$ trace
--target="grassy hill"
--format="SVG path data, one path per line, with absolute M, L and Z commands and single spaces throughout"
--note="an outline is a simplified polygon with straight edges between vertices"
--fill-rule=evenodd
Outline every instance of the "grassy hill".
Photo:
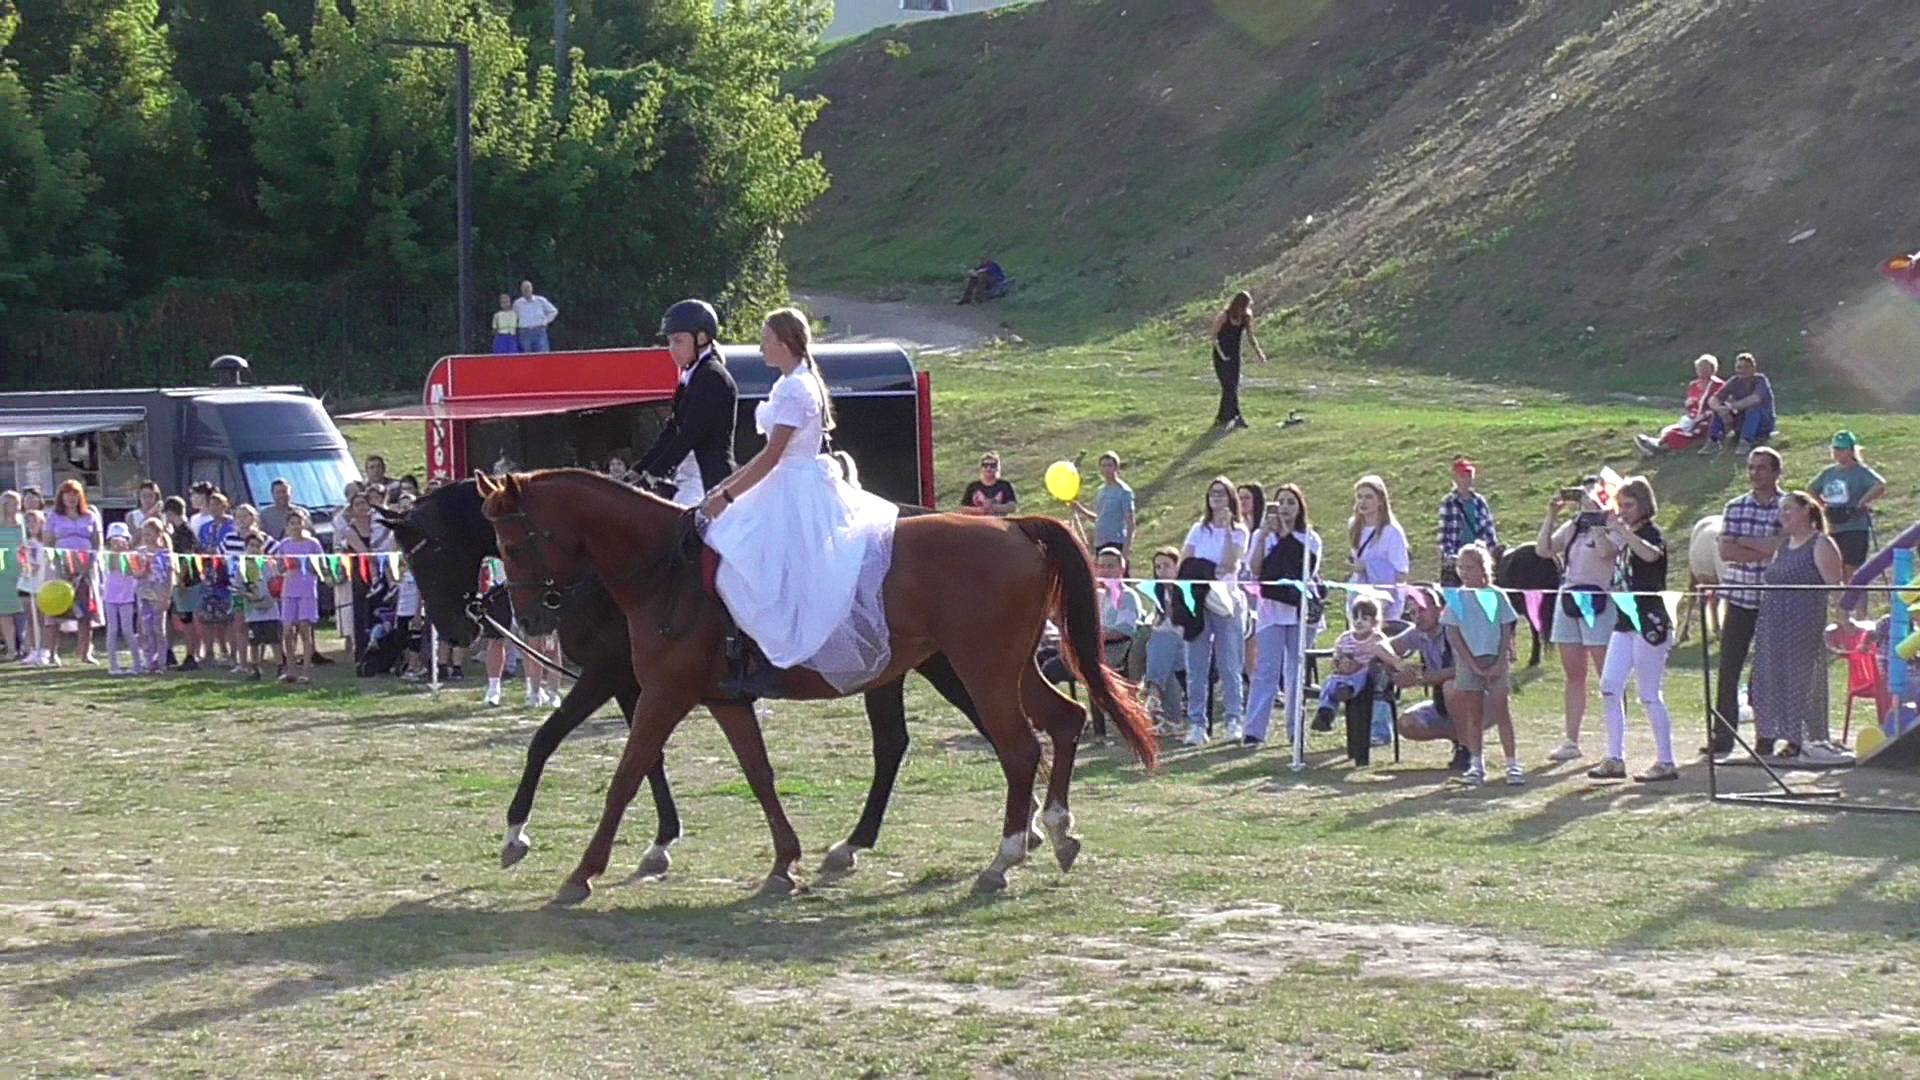
M 787 244 L 796 281 L 886 293 L 949 290 L 962 266 L 989 250 L 1023 281 L 1005 316 L 1026 339 L 1052 344 L 1092 342 L 1155 318 L 1163 339 L 1194 328 L 1225 288 L 1243 285 L 1288 318 L 1290 352 L 1318 362 L 1390 362 L 1575 392 L 1590 400 L 1613 390 L 1668 392 L 1691 354 L 1756 349 L 1785 380 L 1791 400 L 1883 409 L 1911 404 L 1919 396 L 1920 309 L 1878 283 L 1877 262 L 1920 241 L 1907 209 L 1920 200 L 1920 132 L 1912 122 L 1910 88 L 1920 71 L 1920 7 L 1892 0 L 1833 6 L 1720 0 L 1416 0 L 1055 0 L 993 13 L 888 29 L 831 50 L 802 87 L 832 102 L 809 137 L 834 176 L 834 188 Z

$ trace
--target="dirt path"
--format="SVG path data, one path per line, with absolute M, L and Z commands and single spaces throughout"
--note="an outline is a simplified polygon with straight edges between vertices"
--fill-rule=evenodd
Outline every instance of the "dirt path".
M 937 355 L 958 355 L 982 346 L 1008 333 L 991 307 L 983 308 L 905 300 L 893 301 L 863 299 L 836 293 L 803 290 L 793 293 L 795 301 L 813 317 L 827 323 L 824 341 L 852 343 L 879 341 L 896 341 L 910 352 Z

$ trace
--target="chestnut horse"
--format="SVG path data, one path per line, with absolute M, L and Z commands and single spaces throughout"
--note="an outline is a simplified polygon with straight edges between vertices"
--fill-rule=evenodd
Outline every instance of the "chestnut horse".
M 1002 841 L 993 860 L 974 882 L 980 892 L 1006 888 L 1008 871 L 1027 857 L 1034 783 L 1042 755 L 1036 728 L 1053 739 L 1053 764 L 1041 820 L 1062 870 L 1070 869 L 1080 849 L 1067 799 L 1078 740 L 1088 714 L 1041 676 L 1034 657 L 1049 612 L 1060 620 L 1068 665 L 1149 769 L 1158 755 L 1148 719 L 1133 690 L 1105 665 L 1094 579 L 1086 548 L 1066 526 L 1048 517 L 990 519 L 939 514 L 899 520 L 881 596 L 889 625 L 891 659 L 869 685 L 892 683 L 936 653 L 944 653 L 961 681 L 1000 760 L 1007 785 Z M 688 553 L 694 512 L 582 469 L 475 477 L 497 539 L 516 610 L 553 602 L 597 580 L 626 615 L 635 678 L 641 687 L 625 747 L 607 792 L 602 818 L 580 862 L 555 896 L 555 903 L 581 903 L 607 865 L 622 815 L 677 724 L 703 702 L 735 744 L 743 769 L 768 771 L 749 784 L 772 792 L 773 786 L 750 703 L 720 696 L 728 621 L 722 604 L 700 586 L 697 558 Z M 776 852 L 770 885 L 787 880 L 802 850 L 776 796 L 762 801 Z M 791 669 L 782 678 L 783 697 L 816 700 L 846 696 L 808 669 Z M 758 753 L 741 752 L 740 738 L 749 739 Z

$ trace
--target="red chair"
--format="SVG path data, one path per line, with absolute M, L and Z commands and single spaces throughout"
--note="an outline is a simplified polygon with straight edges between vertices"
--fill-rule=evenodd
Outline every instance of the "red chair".
M 1841 629 L 1833 632 L 1830 641 L 1835 652 L 1845 657 L 1848 665 L 1847 695 L 1841 744 L 1846 745 L 1850 736 L 1851 718 L 1855 700 L 1870 697 L 1876 705 L 1875 724 L 1893 708 L 1892 697 L 1880 667 L 1877 643 L 1871 631 L 1855 629 Z

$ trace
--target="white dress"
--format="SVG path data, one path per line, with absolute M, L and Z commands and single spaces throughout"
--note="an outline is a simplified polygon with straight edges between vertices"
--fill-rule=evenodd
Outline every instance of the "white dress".
M 775 382 L 767 400 L 756 409 L 756 427 L 763 435 L 782 425 L 795 429 L 780 459 L 761 481 L 740 496 L 707 528 L 704 541 L 722 557 L 715 583 L 736 623 L 753 638 L 774 666 L 812 668 L 843 693 L 862 687 L 887 666 L 891 653 L 880 589 L 889 566 L 898 507 L 845 482 L 835 461 L 821 453 L 823 389 L 810 365 L 805 364 Z

